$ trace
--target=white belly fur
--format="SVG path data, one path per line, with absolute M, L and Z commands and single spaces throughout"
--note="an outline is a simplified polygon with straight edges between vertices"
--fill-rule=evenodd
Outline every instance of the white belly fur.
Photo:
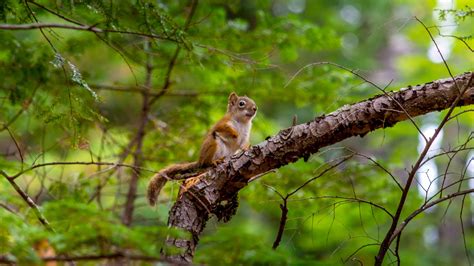
M 238 151 L 244 149 L 249 141 L 250 132 L 251 128 L 251 122 L 247 123 L 239 123 L 230 119 L 229 125 L 237 131 L 238 135 L 237 141 L 235 143 L 232 141 L 227 141 L 219 136 L 219 134 L 216 138 L 217 144 L 217 149 L 214 155 L 213 161 L 222 158 L 228 157 L 234 154 Z
M 238 141 L 237 139 L 238 146 L 235 151 L 234 149 L 234 154 L 237 150 L 245 148 L 244 146 L 249 142 L 249 139 L 251 127 L 251 122 L 245 123 L 239 123 L 235 121 L 231 120 L 229 122 L 234 129 L 238 132 Z

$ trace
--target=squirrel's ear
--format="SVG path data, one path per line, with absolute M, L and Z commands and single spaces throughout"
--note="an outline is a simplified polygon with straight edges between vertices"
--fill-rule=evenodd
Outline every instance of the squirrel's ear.
M 228 103 L 233 105 L 234 104 L 235 104 L 238 98 L 238 95 L 234 92 L 230 93 L 230 94 L 228 98 Z

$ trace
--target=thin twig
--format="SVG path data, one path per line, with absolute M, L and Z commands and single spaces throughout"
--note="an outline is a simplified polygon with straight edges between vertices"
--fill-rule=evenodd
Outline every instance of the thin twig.
M 4 176 L 7 180 L 22 198 L 30 207 L 33 211 L 40 222 L 44 227 L 50 231 L 54 232 L 54 230 L 49 223 L 42 213 L 39 209 L 39 206 L 19 187 L 13 179 L 8 177 L 8 175 L 2 170 L 0 170 L 0 175 Z
M 355 153 L 356 156 L 359 156 L 365 158 L 370 161 L 385 172 L 386 172 L 397 185 L 401 191 L 403 191 L 403 187 L 401 185 L 392 173 L 387 169 L 379 163 L 374 159 L 366 155 L 359 153 Z
M 133 165 L 136 167 L 141 167 L 143 163 L 143 154 L 142 150 L 143 146 L 143 142 L 146 134 L 146 126 L 149 120 L 148 119 L 151 106 L 149 100 L 148 94 L 142 94 L 142 104 L 140 116 L 139 124 L 136 135 L 136 149 L 133 155 Z M 129 187 L 126 199 L 125 207 L 123 212 L 122 221 L 125 225 L 130 226 L 132 222 L 133 218 L 133 213 L 135 208 L 134 203 L 137 196 L 138 179 L 140 175 L 140 170 L 133 172 L 129 183 Z M 146 54 L 146 61 L 145 70 L 146 72 L 144 84 L 146 89 L 150 90 L 152 83 L 152 75 L 153 71 L 152 60 L 151 54 L 149 53 L 150 47 L 150 43 L 147 39 L 144 44 L 144 50 Z
M 60 255 L 56 256 L 41 257 L 40 259 L 45 262 L 56 262 L 79 261 L 96 261 L 101 260 L 120 259 L 124 259 L 138 261 L 144 261 L 157 262 L 159 261 L 164 262 L 168 261 L 158 257 L 139 255 L 127 254 L 118 252 L 118 253 L 107 254 L 89 255 L 67 256 Z M 17 262 L 1 256 L 0 257 L 0 263 L 10 263 L 14 264 Z
M 171 84 L 171 75 L 176 63 L 179 54 L 181 50 L 181 48 L 178 44 L 174 53 L 169 62 L 165 76 L 165 79 L 162 87 L 160 91 L 155 95 L 151 98 L 149 104 L 152 105 L 162 96 L 167 93 L 168 90 Z M 183 27 L 183 31 L 187 30 L 191 22 L 196 10 L 198 4 L 198 0 L 192 0 L 191 7 L 190 11 L 186 19 L 186 21 Z
M 313 177 L 308 180 L 291 192 L 287 194 L 287 198 L 298 192 L 301 189 L 313 181 L 321 177 L 327 173 L 328 172 L 337 167 L 346 161 L 353 157 L 353 154 L 346 156 L 341 159 L 338 163 L 334 164 L 327 168 L 317 175 Z
M 66 21 L 77 25 L 84 26 L 84 24 L 67 17 L 63 16 L 63 15 L 53 10 L 34 1 L 30 0 L 26 0 L 26 2 L 31 3 L 44 10 Z
M 158 93 L 154 93 L 149 91 L 148 89 L 141 86 L 136 86 L 116 85 L 94 84 L 90 84 L 90 87 L 93 88 L 100 90 L 107 90 L 121 92 L 138 93 L 142 94 L 146 94 L 150 96 L 157 96 L 160 94 Z M 174 96 L 195 97 L 199 95 L 200 94 L 205 94 L 205 92 L 199 92 L 184 90 L 180 90 L 182 91 L 175 91 L 166 93 L 164 96 Z M 208 92 L 211 94 L 217 93 L 219 92 Z
M 36 85 L 38 86 L 35 86 L 33 91 L 30 97 L 24 101 L 24 103 L 21 109 L 9 120 L 0 127 L 0 132 L 6 129 L 18 119 L 23 112 L 24 112 L 31 106 L 32 102 L 33 99 L 40 85 Z
M 95 33 L 117 33 L 122 34 L 139 36 L 146 37 L 154 39 L 166 40 L 176 42 L 180 42 L 179 40 L 150 33 L 146 33 L 138 32 L 123 30 L 103 29 L 93 26 L 85 25 L 81 26 L 79 25 L 63 24 L 57 23 L 32 23 L 30 24 L 0 24 L 0 30 L 23 30 L 46 29 L 53 29 L 51 28 L 66 29 L 83 31 L 87 31 Z
M 8 132 L 16 147 L 20 157 L 21 161 L 21 166 L 23 170 L 24 160 L 23 154 L 19 145 L 16 139 L 8 127 L 6 129 Z
M 52 162 L 36 164 L 15 174 L 11 176 L 8 177 L 11 179 L 15 179 L 20 176 L 27 172 L 28 172 L 37 168 L 48 166 L 65 165 L 110 165 L 116 167 L 126 167 L 131 168 L 137 170 L 142 170 L 155 173 L 156 171 L 154 170 L 141 167 L 136 167 L 132 165 L 120 163 L 106 162 L 80 162 L 82 161 L 68 162 L 61 161 L 59 162 Z
M 1 207 L 8 211 L 12 213 L 12 214 L 19 215 L 18 212 L 11 207 L 5 203 L 0 202 L 0 207 Z
M 468 246 L 466 240 L 466 234 L 464 226 L 463 215 L 464 207 L 466 196 L 466 194 L 464 194 L 462 199 L 461 208 L 459 215 L 460 223 L 462 232 L 464 248 L 465 253 L 468 263 L 468 265 L 472 265 L 470 257 L 469 252 Z
M 370 201 L 358 198 L 354 198 L 341 196 L 333 196 L 330 195 L 326 196 L 317 196 L 304 198 L 300 199 L 290 200 L 288 201 L 299 201 L 315 199 L 343 199 L 347 201 L 348 202 L 355 202 L 364 203 L 372 206 L 377 208 L 381 210 L 391 217 L 392 218 L 393 218 L 393 214 L 392 214 L 384 207 L 380 205 Z
M 441 58 L 443 63 L 449 74 L 452 78 L 454 81 L 454 77 L 450 69 L 448 64 L 440 50 L 440 49 L 438 45 L 427 26 L 417 17 L 415 17 L 415 18 L 424 28 L 427 32 L 429 36 L 436 48 Z
M 469 189 L 463 191 L 457 192 L 450 194 L 447 195 L 442 198 L 440 198 L 425 205 L 412 212 L 397 228 L 393 233 L 391 239 L 392 242 L 403 230 L 413 218 L 425 211 L 438 204 L 455 197 L 462 196 L 467 194 L 474 193 L 474 189 Z
M 399 202 L 396 213 L 392 222 L 392 224 L 385 237 L 380 247 L 378 255 L 376 257 L 375 265 L 381 265 L 387 250 L 394 239 L 397 228 L 397 225 L 407 197 L 413 180 L 420 166 L 428 152 L 432 144 L 441 131 L 444 126 L 447 122 L 454 109 L 458 104 L 462 97 L 465 91 L 469 88 L 472 81 L 473 81 L 474 73 L 471 73 L 470 77 L 465 87 L 461 90 L 459 94 L 450 106 L 450 107 L 443 119 L 426 145 L 420 154 L 417 160 L 409 174 L 408 178 Z
M 396 245 L 395 250 L 395 255 L 397 259 L 397 266 L 400 266 L 401 264 L 401 259 L 399 254 L 399 250 L 401 238 L 401 232 L 397 237 Z
M 378 90 L 395 102 L 398 106 L 404 113 L 423 138 L 424 138 L 425 142 L 428 142 L 428 140 L 425 136 L 409 113 L 405 109 L 401 103 L 390 95 L 386 90 L 388 84 L 384 89 L 367 78 L 360 74 L 354 70 L 339 64 L 331 62 L 325 61 L 317 62 L 308 64 L 301 68 L 294 74 L 292 76 L 284 86 L 285 89 L 295 78 L 300 72 L 309 67 L 315 66 L 328 65 L 336 67 L 348 72 L 354 75 L 360 79 L 371 85 Z
M 275 250 L 279 245 L 280 244 L 287 220 L 288 214 L 287 199 L 286 197 L 281 205 L 280 203 L 281 214 L 279 227 L 277 235 L 272 247 Z
M 267 187 L 277 193 L 280 198 L 282 199 L 282 203 L 280 205 L 281 212 L 279 228 L 278 227 L 277 235 L 274 241 L 272 248 L 275 249 L 278 247 L 281 241 L 286 224 L 288 217 L 288 206 L 287 208 L 288 199 L 297 192 L 308 184 L 326 174 L 326 173 L 342 164 L 344 162 L 350 159 L 354 155 L 350 155 L 345 157 L 337 163 L 332 165 L 324 170 L 316 176 L 308 180 L 300 186 L 291 192 L 284 196 L 278 191 L 274 188 L 265 184 L 263 185 Z
M 449 67 L 430 31 L 422 21 L 415 17 L 415 18 L 426 30 L 435 46 L 447 70 L 459 92 L 459 94 L 451 104 L 446 114 L 432 136 L 426 144 L 419 156 L 409 175 L 393 220 L 391 226 L 386 235 L 381 245 L 375 261 L 375 265 L 381 265 L 388 249 L 396 236 L 398 222 L 411 186 L 413 180 L 420 166 L 428 152 L 432 144 L 435 140 L 450 117 L 455 108 L 458 104 L 466 90 L 470 87 L 471 82 L 473 81 L 474 73 L 471 73 L 470 77 L 465 87 L 461 89 L 453 76 Z M 400 229 L 403 230 L 404 226 Z

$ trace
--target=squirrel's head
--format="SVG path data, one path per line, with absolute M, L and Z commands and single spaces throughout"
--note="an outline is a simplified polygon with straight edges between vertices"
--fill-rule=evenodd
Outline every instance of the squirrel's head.
M 251 121 L 254 117 L 257 111 L 257 106 L 253 100 L 246 96 L 239 96 L 233 91 L 228 98 L 228 105 L 227 112 L 231 114 L 235 119 L 242 122 L 246 122 Z

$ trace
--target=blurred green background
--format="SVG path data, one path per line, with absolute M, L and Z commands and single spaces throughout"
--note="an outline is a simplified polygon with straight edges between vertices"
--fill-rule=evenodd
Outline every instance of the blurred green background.
M 0 256 L 24 264 L 41 263 L 34 249 L 35 244 L 46 238 L 57 254 L 72 256 L 126 252 L 148 256 L 158 256 L 167 234 L 173 233 L 167 227 L 168 212 L 174 201 L 179 185 L 169 183 L 160 196 L 157 208 L 149 207 L 144 197 L 147 182 L 152 173 L 172 163 L 197 160 L 200 142 L 207 129 L 224 114 L 228 94 L 232 91 L 252 97 L 259 106 L 250 141 L 255 144 L 291 125 L 295 114 L 300 124 L 347 104 L 358 102 L 380 93 L 376 88 L 339 67 L 317 62 L 331 62 L 353 70 L 380 86 L 393 90 L 450 76 L 426 30 L 414 17 L 424 22 L 432 33 L 454 75 L 473 70 L 474 60 L 472 35 L 474 27 L 472 2 L 468 0 L 445 1 L 373 0 L 334 1 L 280 0 L 200 1 L 193 7 L 193 1 L 110 0 L 32 1 L 2 0 L 0 4 L 0 24 L 51 23 L 94 26 L 107 32 L 51 28 L 16 31 L 0 29 L 0 169 L 10 175 L 21 173 L 15 181 L 35 201 L 55 232 L 46 231 L 31 209 L 2 175 L 0 179 Z M 422 146 L 416 128 L 409 122 L 402 122 L 392 128 L 376 131 L 362 138 L 352 138 L 327 148 L 309 159 L 278 169 L 245 187 L 239 195 L 239 209 L 231 221 L 225 224 L 211 219 L 201 237 L 194 260 L 196 264 L 223 265 L 305 265 L 373 264 L 380 243 L 390 224 L 390 216 L 371 205 L 332 197 L 357 198 L 372 202 L 394 212 L 400 198 L 400 190 L 387 173 L 365 157 L 370 157 L 391 172 L 399 182 L 403 183 Z M 401 265 L 467 265 L 474 262 L 474 199 L 474 195 L 447 201 L 412 221 L 401 236 L 400 249 Z M 443 176 L 449 184 L 465 178 L 444 193 L 473 186 L 472 147 L 474 113 L 467 112 L 448 123 L 429 157 L 465 144 L 466 149 L 434 158 L 420 174 L 410 193 L 402 219 L 423 204 L 425 195 L 438 192 Z M 290 198 L 288 220 L 280 247 L 272 251 L 280 219 L 280 199 L 274 189 L 284 195 L 291 192 L 330 164 L 351 152 L 360 154 L 304 188 Z M 128 163 L 142 167 L 138 174 L 136 195 L 130 188 L 134 173 L 130 168 L 107 165 L 53 165 L 22 172 L 33 165 L 51 162 L 92 162 Z M 442 120 L 442 111 L 414 119 L 426 132 Z M 132 219 L 127 222 L 124 213 L 130 193 L 134 195 Z M 390 252 L 384 261 L 387 265 L 396 262 Z M 147 64 L 151 70 L 147 87 Z M 95 265 L 97 260 L 78 264 Z M 455 112 L 469 111 L 467 106 Z M 152 34 L 163 38 L 147 38 Z

